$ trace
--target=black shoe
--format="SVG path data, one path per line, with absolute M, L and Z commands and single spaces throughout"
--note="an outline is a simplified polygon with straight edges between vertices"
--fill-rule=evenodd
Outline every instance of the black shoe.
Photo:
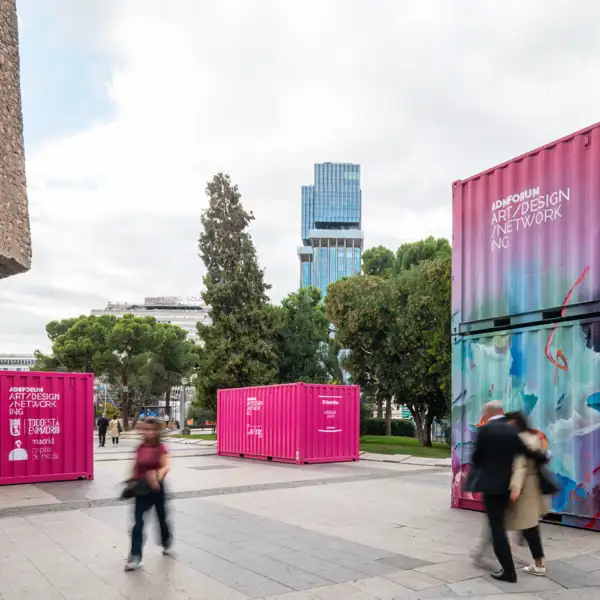
M 491 577 L 496 580 L 511 583 L 517 583 L 517 577 L 516 572 L 507 572 L 502 570 L 498 572 L 491 574 Z

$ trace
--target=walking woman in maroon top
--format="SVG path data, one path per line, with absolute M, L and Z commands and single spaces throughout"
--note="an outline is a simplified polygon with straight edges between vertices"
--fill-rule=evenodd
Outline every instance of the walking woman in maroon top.
M 149 419 L 141 424 L 140 429 L 143 439 L 136 452 L 136 459 L 133 471 L 133 479 L 137 487 L 135 495 L 135 522 L 132 532 L 132 540 L 130 558 L 124 570 L 133 571 L 142 567 L 142 552 L 144 540 L 143 534 L 145 513 L 154 506 L 159 524 L 163 554 L 169 554 L 172 546 L 172 535 L 167 519 L 164 480 L 169 470 L 169 462 L 167 450 L 161 442 L 158 422 L 154 419 Z

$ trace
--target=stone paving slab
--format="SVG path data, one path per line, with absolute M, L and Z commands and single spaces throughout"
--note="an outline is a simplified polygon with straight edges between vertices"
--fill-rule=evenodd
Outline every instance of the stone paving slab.
M 429 561 L 430 565 L 383 575 L 387 579 L 408 589 L 405 598 L 501 597 L 506 595 L 514 598 L 556 593 L 570 599 L 571 591 L 552 578 L 564 578 L 580 576 L 578 590 L 594 582 L 600 551 L 600 533 L 548 525 L 543 526 L 544 545 L 550 560 L 559 559 L 581 572 L 558 570 L 554 576 L 549 572 L 549 578 L 537 578 L 521 574 L 517 585 L 492 581 L 488 571 L 498 567 L 492 563 L 489 570 L 474 567 L 469 558 L 469 552 L 479 540 L 483 526 L 482 515 L 473 512 L 452 510 L 448 506 L 448 486 L 450 477 L 443 473 L 430 472 L 405 478 L 373 481 L 367 487 L 344 483 L 294 490 L 274 490 L 268 493 L 210 498 L 209 502 L 240 509 L 295 525 L 310 523 L 311 529 L 393 552 L 398 555 Z M 530 559 L 527 549 L 515 548 L 515 558 L 526 565 Z M 467 580 L 479 584 L 471 590 Z M 596 586 L 595 590 L 600 600 L 600 588 Z M 486 590 L 495 594 L 481 594 Z
M 427 471 L 427 467 L 378 465 L 351 463 L 341 463 L 329 465 L 292 465 L 267 463 L 209 456 L 180 457 L 176 462 L 178 467 L 169 475 L 169 493 L 172 498 L 205 497 L 274 489 L 324 485 L 333 481 L 355 481 L 399 477 L 414 473 Z M 11 492 L 5 497 L 4 506 L 0 500 L 0 517 L 34 514 L 50 510 L 61 511 L 116 505 L 125 479 L 131 476 L 131 462 L 120 461 L 96 466 L 96 478 L 92 481 L 74 481 L 47 483 L 30 486 L 12 486 L 5 488 Z
M 543 537 L 548 558 L 548 579 L 521 575 L 516 585 L 492 581 L 488 570 L 473 566 L 468 551 L 477 543 L 482 524 L 481 515 L 447 508 L 450 478 L 447 470 L 386 464 L 377 469 L 365 464 L 304 470 L 293 466 L 235 463 L 214 457 L 196 460 L 181 459 L 173 468 L 180 478 L 189 476 L 195 466 L 236 466 L 229 469 L 203 469 L 194 471 L 208 478 L 217 476 L 235 483 L 216 494 L 212 487 L 184 493 L 169 502 L 176 542 L 174 559 L 160 555 L 154 523 L 150 517 L 144 570 L 134 573 L 123 573 L 124 560 L 130 549 L 131 506 L 122 503 L 92 504 L 80 510 L 55 511 L 53 504 L 32 513 L 8 517 L 0 511 L 0 597 L 4 600 L 120 600 L 124 598 L 172 600 L 326 599 L 343 600 L 439 600 L 460 598 L 506 600 L 600 600 L 600 533 L 544 525 Z M 270 483 L 234 485 L 258 474 Z M 517 558 L 528 559 L 523 548 L 517 548 Z M 236 479 L 238 471 L 245 471 L 243 478 Z M 59 497 L 64 492 L 51 488 Z

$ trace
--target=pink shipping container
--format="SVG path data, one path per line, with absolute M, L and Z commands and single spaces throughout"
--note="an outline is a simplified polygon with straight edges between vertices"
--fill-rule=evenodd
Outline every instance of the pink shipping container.
M 564 316 L 584 316 L 600 309 L 600 124 L 596 124 L 467 179 L 453 183 L 453 267 L 452 334 L 458 334 L 493 328 L 501 328 Z
M 26 483 L 36 483 L 84 479 L 93 479 L 93 453 L 94 427 L 93 374 L 81 373 L 13 372 L 0 372 L 0 485 Z
M 218 392 L 217 437 L 218 454 L 223 455 L 301 464 L 352 461 L 359 461 L 360 409 L 360 388 L 356 386 L 309 384 L 298 383 L 284 385 L 222 390 Z

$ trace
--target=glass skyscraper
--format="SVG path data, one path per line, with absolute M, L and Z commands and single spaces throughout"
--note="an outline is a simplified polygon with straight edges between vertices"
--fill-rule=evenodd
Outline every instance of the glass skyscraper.
M 300 262 L 300 287 L 314 286 L 320 288 L 324 296 L 328 285 L 341 278 L 360 273 L 361 267 L 361 254 L 363 246 L 363 233 L 361 229 L 362 195 L 360 184 L 360 165 L 345 163 L 323 163 L 314 165 L 314 185 L 302 186 L 302 214 L 301 233 L 303 245 L 297 249 Z

